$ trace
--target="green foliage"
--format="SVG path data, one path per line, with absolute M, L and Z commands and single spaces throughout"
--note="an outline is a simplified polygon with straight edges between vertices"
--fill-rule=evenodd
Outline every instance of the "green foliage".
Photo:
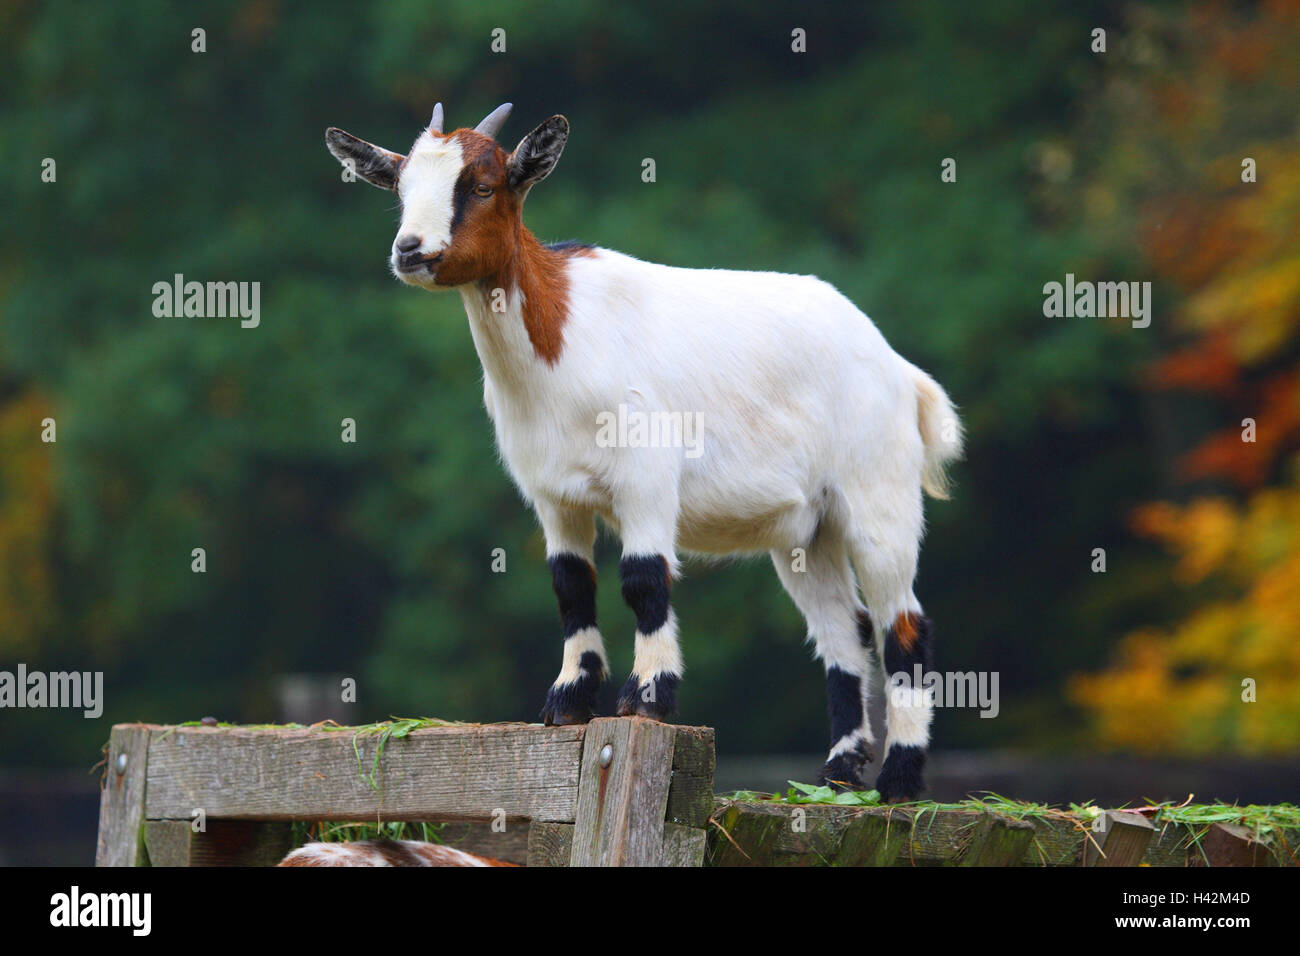
M 403 151 L 441 98 L 453 125 L 473 124 L 501 99 L 516 102 L 506 142 L 555 111 L 567 114 L 575 130 L 560 168 L 529 200 L 526 221 L 544 240 L 575 237 L 669 264 L 816 272 L 863 306 L 902 354 L 936 374 L 961 406 L 972 438 L 954 503 L 932 506 L 919 594 L 938 623 L 943 667 L 1002 671 L 1004 721 L 940 712 L 938 736 L 946 745 L 1062 739 L 1061 680 L 1095 655 L 1102 636 L 1132 624 L 1137 596 L 1103 590 L 1086 569 L 1090 547 L 1121 536 L 1118 517 L 1150 470 L 1129 381 L 1143 344 L 1100 322 L 1043 319 L 1042 282 L 1124 265 L 1126 253 L 1098 246 L 1071 216 L 1072 182 L 1045 177 L 1036 158 L 1045 148 L 1070 149 L 1072 107 L 1092 80 L 1083 14 L 1038 9 L 1030 37 L 1021 3 L 799 10 L 810 52 L 791 54 L 788 7 L 710 3 L 633 8 L 583 0 L 536 11 L 532 4 L 404 1 L 367 6 L 306 4 L 135 5 L 6 4 L 0 46 L 8 63 L 0 161 L 11 174 L 10 225 L 0 240 L 0 396 L 28 389 L 49 397 L 61 429 L 51 457 L 58 511 L 48 530 L 60 614 L 28 665 L 106 670 L 107 719 L 273 718 L 273 675 L 307 670 L 359 676 L 358 720 L 431 709 L 467 720 L 534 719 L 559 660 L 560 638 L 539 532 L 499 465 L 481 399 L 480 372 L 458 300 L 394 285 L 383 262 L 395 222 L 392 196 L 341 179 L 321 140 L 330 124 Z M 818 749 L 825 732 L 822 675 L 799 640 L 804 627 L 765 563 L 691 567 L 676 597 L 690 669 L 681 720 L 716 725 L 729 752 Z M 236 319 L 154 318 L 151 287 L 173 277 L 262 282 L 262 325 L 243 330 Z M 43 734 L 13 746 L 12 759 L 35 763 L 86 754 L 100 733 L 44 712 L 23 717 Z M 615 541 L 601 540 L 599 609 L 617 676 L 630 665 L 632 618 L 618 597 Z M 958 158 L 958 183 L 940 183 L 939 162 Z M 58 160 L 57 184 L 39 181 L 41 158 Z M 207 573 L 190 572 L 191 548 L 207 549 Z M 493 28 L 507 30 L 508 54 L 489 51 Z M 207 29 L 207 53 L 189 51 L 194 26 Z M 358 442 L 339 441 L 342 418 L 357 420 Z M 508 574 L 490 572 L 492 549 L 506 549 Z M 657 183 L 640 181 L 642 158 L 656 159 Z

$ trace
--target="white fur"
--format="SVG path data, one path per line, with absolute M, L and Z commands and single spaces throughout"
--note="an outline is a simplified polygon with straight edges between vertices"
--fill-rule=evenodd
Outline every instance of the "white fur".
M 683 665 L 677 635 L 677 621 L 674 613 L 670 610 L 666 622 L 656 631 L 648 636 L 638 631 L 635 638 L 634 661 L 633 671 L 643 682 L 660 674 L 676 675 L 680 676 L 683 672 Z
M 560 673 L 555 682 L 556 687 L 571 683 L 588 674 L 581 664 L 581 658 L 584 653 L 591 652 L 598 654 L 603 665 L 606 659 L 602 638 L 597 628 L 589 627 L 577 631 L 566 639 L 564 643 L 562 666 Z M 604 673 L 590 676 L 603 677 Z
M 678 550 L 718 554 L 808 547 L 831 498 L 844 499 L 842 536 L 855 557 L 873 552 L 878 581 L 864 583 L 873 616 L 887 627 L 897 613 L 914 604 L 910 589 L 921 525 L 921 477 L 928 456 L 948 461 L 959 453 L 959 441 L 927 449 L 921 431 L 938 434 L 937 416 L 957 420 L 939 385 L 892 350 L 868 318 L 830 285 L 812 277 L 768 273 L 685 269 L 649 264 L 602 248 L 594 256 L 569 259 L 570 298 L 563 350 L 553 368 L 534 355 L 522 322 L 520 297 L 511 296 L 506 314 L 492 312 L 486 296 L 473 286 L 460 287 L 485 375 L 485 400 L 506 466 L 530 502 L 546 501 L 548 512 L 598 512 L 622 532 L 625 553 L 666 555 L 675 572 Z M 646 411 L 698 412 L 703 418 L 703 455 L 689 459 L 681 448 L 601 448 L 595 440 L 598 413 L 615 412 L 621 402 Z M 932 398 L 923 425 L 917 399 L 923 388 Z
M 464 165 L 463 151 L 456 139 L 438 137 L 426 132 L 419 137 L 410 152 L 398 181 L 398 191 L 402 204 L 402 219 L 396 237 L 411 235 L 420 237 L 422 242 L 416 251 L 424 255 L 437 255 L 450 244 L 454 187 Z M 430 273 L 405 274 L 396 271 L 397 250 L 395 237 L 391 258 L 395 274 L 408 283 L 433 288 Z
M 596 513 L 621 532 L 625 554 L 663 554 L 675 574 L 680 551 L 725 555 L 769 550 L 826 663 L 860 676 L 866 710 L 868 659 L 857 632 L 855 578 L 879 637 L 902 611 L 921 612 L 912 588 L 923 525 L 922 488 L 942 493 L 943 465 L 959 456 L 961 433 L 953 407 L 938 384 L 894 351 L 867 317 L 833 287 L 817 278 L 773 273 L 684 269 L 652 264 L 601 248 L 594 256 L 569 259 L 570 297 L 562 352 L 553 367 L 535 357 L 523 324 L 520 296 L 513 294 L 505 314 L 493 312 L 485 295 L 472 285 L 460 288 L 485 374 L 484 398 L 507 470 L 538 511 L 548 542 L 586 541 Z M 621 403 L 648 412 L 697 413 L 703 419 L 703 454 L 690 458 L 682 448 L 608 448 L 596 442 L 599 413 L 616 411 Z M 928 713 L 891 708 L 900 725 L 890 738 L 903 744 L 927 737 Z M 790 570 L 791 551 L 805 548 L 807 570 Z M 678 663 L 661 640 L 655 647 L 656 660 Z M 652 664 L 638 637 L 637 672 Z M 864 718 L 861 740 L 874 739 Z
M 926 747 L 929 741 L 929 729 L 932 718 L 932 693 L 922 688 L 889 688 L 886 693 L 886 715 L 887 729 L 886 750 L 895 745 Z

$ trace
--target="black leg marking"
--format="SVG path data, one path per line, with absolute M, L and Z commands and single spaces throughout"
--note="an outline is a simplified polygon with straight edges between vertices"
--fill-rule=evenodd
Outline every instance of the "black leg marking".
M 567 552 L 548 559 L 566 640 L 583 629 L 596 627 L 596 573 L 589 561 Z M 604 660 L 594 651 L 585 651 L 579 659 L 580 674 L 576 679 L 550 688 L 540 715 L 546 725 L 559 725 L 585 723 L 594 715 L 598 692 L 605 670 Z
M 566 638 L 583 629 L 596 626 L 596 573 L 591 564 L 584 559 L 572 554 L 564 553 L 547 560 L 552 573 L 553 585 Z
M 864 713 L 860 678 L 832 665 L 827 670 L 827 698 L 831 730 L 830 741 L 832 749 L 844 739 L 861 730 L 864 722 Z M 874 758 L 865 740 L 859 740 L 851 749 L 843 751 L 827 761 L 819 778 L 820 783 L 837 789 L 858 790 L 866 789 L 863 773 L 864 765 Z
M 875 633 L 874 626 L 868 613 L 864 610 L 857 612 L 857 622 L 860 644 L 867 650 L 869 659 L 874 662 L 878 660 L 874 637 Z
M 624 556 L 619 566 L 623 597 L 635 614 L 638 634 L 644 637 L 655 634 L 668 622 L 670 608 L 670 575 L 668 562 L 663 555 Z M 676 694 L 681 675 L 669 672 L 641 675 L 633 671 L 620 692 L 617 711 L 619 716 L 637 715 L 663 721 L 676 710 Z
M 915 746 L 892 745 L 889 750 L 881 770 L 877 778 L 875 787 L 885 802 L 905 802 L 918 799 L 925 788 L 923 776 L 926 757 L 925 748 Z
M 908 682 L 903 686 L 915 689 L 915 668 L 919 665 L 923 674 L 931 669 L 933 652 L 932 626 L 928 617 L 920 614 L 905 613 L 900 615 L 886 633 L 884 645 L 886 672 L 886 694 L 892 691 L 890 678 L 896 674 L 905 674 Z M 903 802 L 918 799 L 925 789 L 924 774 L 926 747 L 921 745 L 893 743 L 889 749 L 876 782 L 876 788 L 886 802 Z
M 660 629 L 668 619 L 670 590 L 668 562 L 662 555 L 625 556 L 620 563 L 620 574 L 623 597 L 636 615 L 638 631 L 644 635 L 651 635 Z

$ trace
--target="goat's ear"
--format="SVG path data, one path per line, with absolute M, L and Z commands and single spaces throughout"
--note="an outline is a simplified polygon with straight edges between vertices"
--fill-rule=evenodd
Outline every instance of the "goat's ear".
M 357 138 L 337 128 L 329 128 L 326 133 L 327 148 L 344 167 L 353 171 L 356 176 L 382 189 L 395 190 L 399 167 L 405 157 L 401 154 L 394 153 Z
M 555 115 L 545 121 L 523 138 L 510 156 L 507 163 L 507 179 L 510 186 L 517 191 L 525 192 L 534 184 L 545 178 L 554 168 L 564 148 L 569 132 L 569 123 L 563 115 Z

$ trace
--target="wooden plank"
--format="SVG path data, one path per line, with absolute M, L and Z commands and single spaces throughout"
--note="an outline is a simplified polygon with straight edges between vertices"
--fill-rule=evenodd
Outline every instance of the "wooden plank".
M 1200 840 L 1201 852 L 1193 851 L 1191 862 L 1192 866 L 1239 867 L 1272 866 L 1277 864 L 1271 843 L 1266 840 L 1257 840 L 1253 830 L 1240 824 L 1218 823 L 1210 827 Z
M 661 865 L 668 867 L 698 867 L 703 865 L 706 847 L 706 835 L 704 830 L 667 822 L 664 829 L 662 857 Z
M 1025 855 L 1036 833 L 1032 823 L 987 811 L 976 829 L 972 840 L 960 857 L 958 865 L 965 867 L 1003 867 L 1016 865 Z
M 847 815 L 835 866 L 870 866 L 874 867 L 895 865 L 910 838 L 912 819 L 908 813 L 893 813 L 890 809 L 853 812 L 853 808 L 842 808 L 851 811 Z
M 892 809 L 826 805 L 794 805 L 720 801 L 709 836 L 708 866 L 892 866 L 906 843 L 912 826 L 910 814 Z
M 195 832 L 190 820 L 146 820 L 144 830 L 149 862 L 152 866 L 182 866 L 205 867 L 228 866 L 275 866 L 293 847 L 291 824 L 287 823 L 220 820 L 208 820 L 203 831 Z
M 641 717 L 598 718 L 589 722 L 584 743 L 571 866 L 654 866 L 662 863 L 664 825 L 677 728 Z M 609 754 L 609 761 L 602 765 L 601 752 Z
M 115 725 L 111 732 L 104 784 L 102 791 L 95 863 L 99 866 L 136 866 L 145 863 L 142 835 L 142 826 L 146 799 L 150 728 L 142 724 Z
M 904 866 L 944 866 L 958 863 L 977 837 L 986 815 L 981 811 L 937 811 L 923 810 L 907 811 L 914 818 L 909 840 L 897 863 Z
M 144 840 L 147 852 L 149 865 L 153 867 L 184 867 L 190 865 L 191 834 L 191 822 L 182 820 L 147 820 L 144 825 Z
M 503 810 L 508 819 L 575 820 L 584 728 L 513 724 L 428 727 L 386 742 L 377 778 L 378 792 L 360 777 L 370 773 L 380 741 L 373 735 L 355 736 L 350 730 L 218 728 L 199 727 L 153 728 L 149 748 L 150 785 L 145 796 L 147 817 L 189 819 L 194 809 L 203 809 L 208 819 L 319 820 L 489 820 Z
M 530 824 L 526 821 L 508 821 L 504 830 L 494 830 L 492 823 L 470 822 L 454 822 L 445 824 L 439 834 L 443 842 L 458 849 L 478 855 L 526 866 L 528 855 Z
M 1087 841 L 1084 850 L 1084 864 L 1088 866 L 1111 867 L 1126 867 L 1137 866 L 1142 860 L 1156 828 L 1140 814 L 1123 811 L 1107 810 L 1098 816 L 1092 825 L 1092 840 Z
M 716 763 L 713 728 L 703 727 L 677 726 L 666 818 L 670 822 L 700 829 L 706 827 L 714 808 L 713 780 Z
M 1031 816 L 1025 819 L 1034 829 L 1034 834 L 1024 854 L 1014 865 L 1042 867 L 1064 867 L 1081 866 L 1083 846 L 1088 832 L 1082 824 L 1076 824 L 1073 820 Z
M 706 865 L 724 867 L 757 867 L 770 865 L 778 841 L 790 825 L 790 816 L 777 805 L 720 800 L 715 810 L 707 836 L 708 842 Z
M 573 842 L 574 824 L 543 822 L 533 822 L 528 830 L 526 866 L 531 867 L 567 867 L 571 858 Z
M 1195 864 L 1193 857 L 1199 858 L 1201 852 L 1193 847 L 1195 832 L 1182 823 L 1154 823 L 1156 830 L 1140 862 L 1145 865 L 1155 867 L 1184 867 Z

